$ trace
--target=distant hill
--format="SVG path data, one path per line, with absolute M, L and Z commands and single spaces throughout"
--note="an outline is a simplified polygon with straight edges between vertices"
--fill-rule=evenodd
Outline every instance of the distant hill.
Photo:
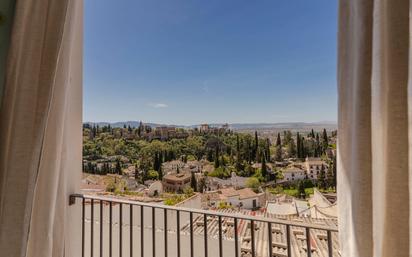
M 230 128 L 234 130 L 255 130 L 253 129 L 262 130 L 267 130 L 274 129 L 278 130 L 280 129 L 284 130 L 288 129 L 293 130 L 308 130 L 313 129 L 317 130 L 325 128 L 328 130 L 333 130 L 337 129 L 337 123 L 330 121 L 324 121 L 320 122 L 314 122 L 310 123 L 302 122 L 275 123 L 235 123 L 229 124 Z M 125 121 L 123 122 L 115 122 L 111 123 L 107 122 L 85 122 L 85 124 L 104 126 L 110 125 L 113 127 L 123 127 L 124 125 L 134 127 L 138 127 L 141 121 Z M 156 123 L 143 123 L 152 127 L 169 126 L 173 126 L 181 128 L 193 128 L 201 126 L 199 125 L 190 125 L 188 126 L 182 125 L 162 124 Z M 213 123 L 209 126 L 215 127 L 219 127 L 223 125 L 223 123 Z

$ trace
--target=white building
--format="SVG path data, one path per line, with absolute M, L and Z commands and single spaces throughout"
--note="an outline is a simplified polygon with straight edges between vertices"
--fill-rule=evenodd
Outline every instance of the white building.
M 318 176 L 320 173 L 323 164 L 324 167 L 325 173 L 326 174 L 328 170 L 328 166 L 327 163 L 319 158 L 314 158 L 306 157 L 305 161 L 304 165 L 305 164 L 306 171 L 309 179 L 316 180 L 317 180 Z
M 252 189 L 248 188 L 241 189 L 236 191 L 232 186 L 228 188 L 224 188 L 214 192 L 207 194 L 211 197 L 206 196 L 211 204 L 217 207 L 219 206 L 219 203 L 223 202 L 228 204 L 234 207 L 237 207 L 245 209 L 255 209 L 259 208 L 265 204 L 265 193 L 255 193 Z
M 293 167 L 287 167 L 286 169 L 282 170 L 283 175 L 283 179 L 279 182 L 291 182 L 305 179 L 307 174 L 306 171 L 300 168 L 292 166 Z

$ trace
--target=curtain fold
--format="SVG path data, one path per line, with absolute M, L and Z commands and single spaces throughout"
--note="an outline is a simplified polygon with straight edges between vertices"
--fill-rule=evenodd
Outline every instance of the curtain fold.
M 374 256 L 396 257 L 410 256 L 410 221 L 409 172 L 410 168 L 408 136 L 412 128 L 408 123 L 408 108 L 412 101 L 408 94 L 409 68 L 409 13 L 410 5 L 409 0 L 341 0 L 339 8 L 338 87 L 339 102 L 338 107 L 338 186 L 340 241 L 343 256 L 363 257 Z
M 80 229 L 80 224 L 75 224 L 75 215 L 81 213 L 74 208 L 68 208 L 68 195 L 77 191 L 81 176 L 82 112 L 82 0 L 35 0 L 17 0 L 11 42 L 8 56 L 4 96 L 0 111 L 0 249 L 1 256 L 79 256 L 80 244 L 76 229 Z

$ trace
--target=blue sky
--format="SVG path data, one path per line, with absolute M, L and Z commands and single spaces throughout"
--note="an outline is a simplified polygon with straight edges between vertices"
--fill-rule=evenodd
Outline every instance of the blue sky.
M 337 113 L 336 68 L 337 0 L 262 0 L 256 1 L 226 0 L 86 0 L 85 6 L 84 85 L 84 121 L 115 121 L 140 120 L 151 122 L 186 125 L 207 122 L 252 123 L 256 122 L 335 121 Z

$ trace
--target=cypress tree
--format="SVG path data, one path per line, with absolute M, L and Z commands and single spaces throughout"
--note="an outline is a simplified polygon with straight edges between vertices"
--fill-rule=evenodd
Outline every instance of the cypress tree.
M 241 163 L 242 159 L 241 161 L 240 145 L 239 135 L 237 133 L 236 142 L 236 169 L 238 172 L 241 171 Z
M 120 175 L 122 174 L 122 171 L 120 161 L 118 158 L 116 161 L 115 172 Z
M 255 159 L 257 163 L 259 161 L 258 150 L 259 145 L 258 138 L 258 134 L 256 130 L 255 132 L 255 139 L 254 143 L 255 143 L 254 147 L 253 151 L 254 149 L 254 154 L 256 158 L 257 159 Z
M 326 130 L 326 129 L 323 130 L 322 139 L 322 145 L 323 147 L 322 152 L 325 152 L 329 145 L 328 140 L 328 136 Z
M 304 182 L 303 181 L 299 181 L 298 188 L 298 193 L 300 198 L 306 198 L 306 194 Z
M 326 173 L 326 181 L 327 187 L 331 187 L 334 188 L 334 179 L 332 163 L 331 163 L 328 168 L 327 172 Z
M 323 136 L 322 134 L 323 140 L 324 142 L 328 143 L 328 138 L 327 134 L 326 129 L 323 129 Z
M 281 146 L 281 140 L 280 133 L 277 134 L 276 146 Z
M 297 132 L 297 144 L 296 142 L 297 148 L 297 158 L 302 158 L 301 155 L 301 145 L 299 132 Z
M 261 172 L 264 179 L 267 180 L 267 178 L 268 172 L 267 174 L 266 158 L 264 154 L 262 156 L 261 168 Z
M 218 146 L 216 146 L 215 151 L 215 168 L 218 168 L 220 166 L 219 157 L 219 150 Z
M 268 137 L 266 140 L 266 152 L 265 154 L 268 162 L 272 161 L 271 160 L 270 144 L 270 141 Z
M 282 161 L 282 149 L 281 145 L 277 145 L 279 146 L 276 146 L 275 159 L 277 161 Z
M 323 164 L 322 164 L 320 172 L 318 178 L 318 182 L 319 188 L 324 189 L 326 188 L 326 184 L 325 169 Z
M 193 171 L 191 174 L 191 188 L 196 192 L 198 191 L 196 177 L 195 178 L 195 174 Z
M 161 181 L 162 181 L 163 176 L 163 172 L 162 165 L 160 165 L 158 172 L 160 182 Z
M 317 132 L 316 136 L 316 140 L 315 151 L 315 157 L 319 157 L 321 153 L 321 149 L 319 135 Z
M 138 136 L 141 137 L 142 129 L 143 126 L 142 121 L 140 121 L 137 131 Z
M 307 156 L 307 152 L 305 146 L 305 139 L 303 136 L 300 141 L 301 145 L 301 153 L 302 157 L 300 158 L 305 158 Z

